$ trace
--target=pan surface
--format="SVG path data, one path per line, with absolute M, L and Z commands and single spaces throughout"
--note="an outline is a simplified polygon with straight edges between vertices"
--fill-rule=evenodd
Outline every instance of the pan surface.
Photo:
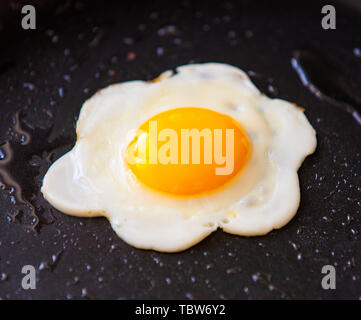
M 356 92 L 361 92 L 361 10 L 336 1 L 337 27 L 334 31 L 321 28 L 321 3 L 312 0 L 312 5 L 277 5 L 259 1 L 236 1 L 232 2 L 184 1 L 175 6 L 168 2 L 151 1 L 143 3 L 66 1 L 48 8 L 38 5 L 36 30 L 22 30 L 20 26 L 20 8 L 13 8 L 16 18 L 14 23 L 4 25 L 1 33 L 0 76 L 1 115 L 0 120 L 0 299 L 268 299 L 361 299 L 361 269 L 360 155 L 361 149 L 360 126 L 350 115 L 330 102 L 318 98 L 303 85 L 291 64 L 292 52 L 304 47 L 316 47 L 340 63 L 348 74 L 350 84 Z M 307 117 L 317 131 L 318 145 L 316 152 L 307 158 L 300 169 L 301 203 L 297 215 L 288 225 L 265 236 L 249 238 L 235 236 L 217 231 L 193 248 L 180 253 L 170 254 L 134 249 L 118 238 L 105 218 L 83 219 L 65 215 L 52 208 L 43 198 L 40 192 L 41 181 L 51 163 L 73 147 L 75 140 L 75 125 L 81 104 L 98 90 L 112 83 L 138 79 L 152 79 L 162 72 L 190 62 L 213 62 L 229 63 L 249 72 L 253 81 L 267 95 L 292 101 L 305 108 Z M 37 290 L 22 290 L 23 265 L 33 265 L 37 270 Z M 333 265 L 336 270 L 336 290 L 324 290 L 321 285 L 323 275 L 320 271 L 324 265 Z

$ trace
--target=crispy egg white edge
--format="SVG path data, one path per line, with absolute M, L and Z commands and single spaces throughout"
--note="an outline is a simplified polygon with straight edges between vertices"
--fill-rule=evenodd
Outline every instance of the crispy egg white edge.
M 174 217 L 170 220 L 162 217 L 163 221 L 161 225 L 146 221 L 146 225 L 153 235 L 149 236 L 145 239 L 139 236 L 139 215 L 134 219 L 116 219 L 110 215 L 97 198 L 103 193 L 82 175 L 82 168 L 80 164 L 76 163 L 74 154 L 80 146 L 82 134 L 91 131 L 92 127 L 96 122 L 104 120 L 111 115 L 105 111 L 100 118 L 93 117 L 94 109 L 82 107 L 78 124 L 78 138 L 76 146 L 52 165 L 44 178 L 41 190 L 45 198 L 57 209 L 72 215 L 89 217 L 98 216 L 106 216 L 110 221 L 113 228 L 122 239 L 133 246 L 144 249 L 153 249 L 158 251 L 171 252 L 184 250 L 199 242 L 220 226 L 225 232 L 247 236 L 263 235 L 274 229 L 280 228 L 290 221 L 297 211 L 300 199 L 300 192 L 297 171 L 302 162 L 307 155 L 313 153 L 316 147 L 316 133 L 301 110 L 289 102 L 278 99 L 270 99 L 262 95 L 242 70 L 229 65 L 214 63 L 203 64 L 178 67 L 175 77 L 180 74 L 197 70 L 216 72 L 219 70 L 242 77 L 244 85 L 251 94 L 260 95 L 260 102 L 265 105 L 265 112 L 270 112 L 270 119 L 281 118 L 284 126 L 281 139 L 287 140 L 292 136 L 296 142 L 291 146 L 280 143 L 272 148 L 272 152 L 269 156 L 279 169 L 275 190 L 269 202 L 261 208 L 247 209 L 246 214 L 239 214 L 235 217 L 231 216 L 224 220 L 224 213 L 211 215 L 212 217 L 203 216 L 186 219 L 182 217 Z M 98 92 L 92 99 L 100 99 L 104 95 L 110 94 L 114 89 L 129 90 L 147 89 L 149 83 L 142 81 L 132 81 L 121 84 L 113 85 Z M 159 79 L 159 83 L 168 79 L 173 74 L 168 71 Z M 282 157 L 285 152 L 292 157 L 286 163 Z M 211 221 L 215 221 L 214 225 L 206 227 L 200 227 Z M 169 222 L 174 223 L 169 228 Z M 233 210 L 237 210 L 236 204 Z

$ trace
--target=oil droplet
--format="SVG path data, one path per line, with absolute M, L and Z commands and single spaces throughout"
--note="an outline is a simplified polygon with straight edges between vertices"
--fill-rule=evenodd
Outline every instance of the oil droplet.
M 20 113 L 20 111 L 19 111 L 17 112 L 16 112 L 12 120 L 13 122 L 13 126 L 12 128 L 13 130 L 20 138 L 21 145 L 27 145 L 30 143 L 31 139 L 31 135 L 27 131 L 23 130 L 21 126 L 19 117 Z
M 242 267 L 237 266 L 239 267 L 235 267 L 229 268 L 226 270 L 226 274 L 236 274 L 240 273 L 242 269 L 240 268 Z
M 361 49 L 359 48 L 354 48 L 353 52 L 356 57 L 361 58 Z
M 193 295 L 189 292 L 188 291 L 185 295 L 187 299 L 191 300 L 194 299 Z
M 361 117 L 360 113 L 361 107 L 361 98 L 355 94 L 356 90 L 354 90 L 348 80 L 348 77 L 341 67 L 318 50 L 314 49 L 295 50 L 291 62 L 292 66 L 298 75 L 303 85 L 309 89 L 317 98 L 324 100 L 334 105 L 351 114 L 360 126 L 361 124 Z
M 82 291 L 81 296 L 85 298 L 86 297 L 88 297 L 88 293 L 86 288 L 82 288 Z
M 257 282 L 259 278 L 260 274 L 258 273 L 256 273 L 252 275 L 252 280 L 255 282 Z
M 208 270 L 214 267 L 214 265 L 212 262 L 211 264 L 207 264 L 206 266 L 206 270 Z
M 13 160 L 14 156 L 12 148 L 9 141 L 6 141 L 2 146 L 1 150 L 2 152 L 2 156 L 0 160 L 0 176 L 2 181 L 1 184 L 1 189 L 5 190 L 6 188 L 9 192 L 10 196 L 9 195 L 10 202 L 14 205 L 19 203 L 19 208 L 17 208 L 12 212 L 7 213 L 8 220 L 11 222 L 15 222 L 17 217 L 21 210 L 25 210 L 29 212 L 29 216 L 32 224 L 26 226 L 32 231 L 36 232 L 36 228 L 39 222 L 39 220 L 35 213 L 34 207 L 27 201 L 23 198 L 22 193 L 22 189 L 20 185 L 13 177 L 10 171 L 10 165 Z

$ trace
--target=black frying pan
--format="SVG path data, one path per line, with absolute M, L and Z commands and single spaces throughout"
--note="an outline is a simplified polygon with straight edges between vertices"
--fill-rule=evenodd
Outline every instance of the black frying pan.
M 176 6 L 170 2 L 151 1 L 144 3 L 65 1 L 34 1 L 37 11 L 37 29 L 24 31 L 20 27 L 21 16 L 19 2 L 13 1 L 11 8 L 7 3 L 1 5 L 0 95 L 1 99 L 0 145 L 0 299 L 75 299 L 82 298 L 115 299 L 119 298 L 208 299 L 294 299 L 361 298 L 360 228 L 361 224 L 360 201 L 360 125 L 344 109 L 329 99 L 319 99 L 300 80 L 291 63 L 294 52 L 306 47 L 316 48 L 338 63 L 345 72 L 352 92 L 360 92 L 361 59 L 356 48 L 361 48 L 361 4 L 356 2 L 336 2 L 337 30 L 322 30 L 321 25 L 321 3 L 314 1 L 309 5 L 284 5 L 270 1 L 199 2 L 183 1 Z M 117 237 L 105 218 L 83 219 L 67 216 L 52 208 L 43 198 L 39 190 L 43 176 L 52 162 L 72 148 L 75 141 L 74 127 L 82 102 L 98 90 L 112 83 L 136 79 L 151 79 L 163 71 L 188 62 L 225 62 L 249 71 L 253 80 L 267 96 L 285 98 L 305 107 L 308 118 L 318 133 L 318 150 L 305 161 L 299 171 L 302 199 L 297 215 L 288 225 L 265 236 L 250 238 L 234 236 L 218 231 L 194 247 L 181 253 L 169 254 L 134 249 Z M 23 290 L 21 268 L 25 265 L 34 265 L 37 270 L 37 290 Z M 336 269 L 336 290 L 324 290 L 321 286 L 323 265 L 333 265 Z

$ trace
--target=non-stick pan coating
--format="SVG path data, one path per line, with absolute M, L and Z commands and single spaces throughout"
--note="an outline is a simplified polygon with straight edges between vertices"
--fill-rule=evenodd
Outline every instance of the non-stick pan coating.
M 123 3 L 68 1 L 69 6 L 57 5 L 48 10 L 37 8 L 37 30 L 20 30 L 20 9 L 14 9 L 16 20 L 4 25 L 1 33 L 0 76 L 1 115 L 0 120 L 0 158 L 5 157 L 9 162 L 0 161 L 3 189 L 0 193 L 0 299 L 60 299 L 97 298 L 230 299 L 361 298 L 360 193 L 360 126 L 345 112 L 328 102 L 318 99 L 301 82 L 291 64 L 292 52 L 304 46 L 315 46 L 339 62 L 349 74 L 349 79 L 356 92 L 361 92 L 361 59 L 356 49 L 361 47 L 361 10 L 336 3 L 337 17 L 337 30 L 323 30 L 321 26 L 321 4 L 316 1 L 311 5 L 276 5 L 272 2 L 242 1 L 236 2 L 182 1 L 176 7 L 172 1 Z M 217 231 L 199 244 L 181 253 L 169 254 L 134 249 L 118 238 L 105 218 L 81 219 L 65 215 L 52 208 L 39 193 L 42 179 L 49 165 L 75 144 L 75 125 L 82 103 L 99 89 L 113 83 L 137 79 L 152 79 L 163 71 L 189 62 L 227 62 L 251 73 L 253 80 L 265 94 L 289 100 L 305 108 L 307 116 L 317 132 L 318 144 L 317 151 L 306 159 L 299 171 L 301 190 L 301 204 L 296 216 L 288 225 L 265 236 L 249 238 L 236 236 Z M 37 290 L 23 290 L 21 286 L 21 267 L 33 264 L 37 270 Z M 336 290 L 324 290 L 321 285 L 323 265 L 333 265 L 336 269 Z M 23 203 L 11 188 L 11 183 L 3 177 L 4 172 L 11 174 L 12 182 L 20 185 Z M 32 214 L 29 205 L 36 209 Z

